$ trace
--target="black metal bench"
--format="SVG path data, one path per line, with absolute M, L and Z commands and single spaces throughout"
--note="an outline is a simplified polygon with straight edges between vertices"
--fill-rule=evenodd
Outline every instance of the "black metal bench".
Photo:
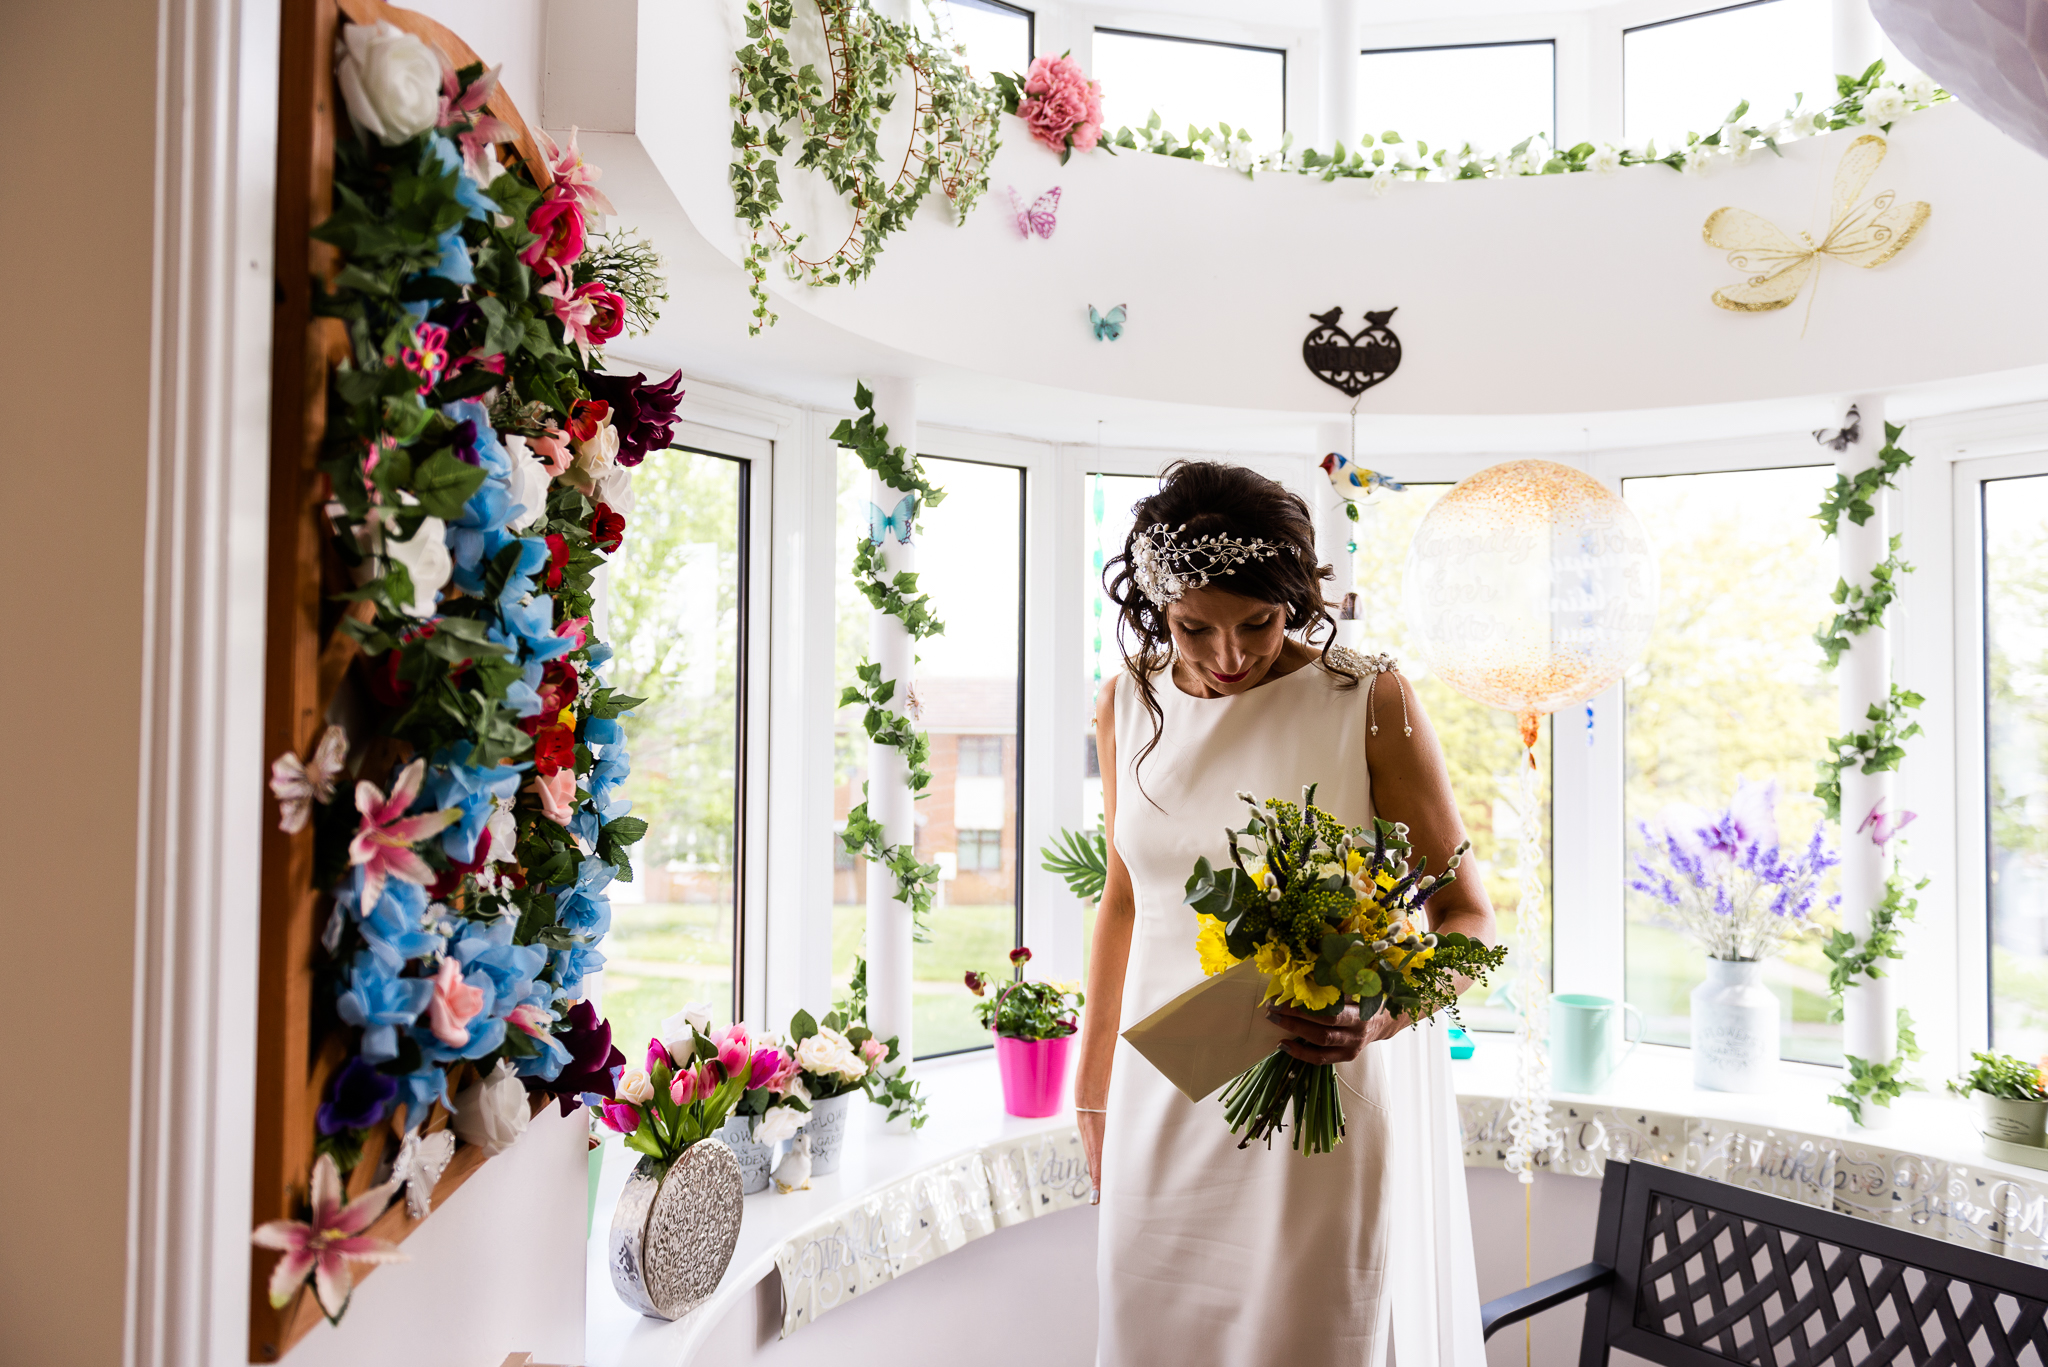
M 1715 1367 L 1729 1363 L 1776 1367 L 1965 1367 L 2048 1367 L 2048 1269 L 1941 1242 L 1933 1238 L 1645 1163 L 1609 1162 L 1603 1179 L 1593 1262 L 1488 1303 L 1482 1309 L 1484 1335 L 1586 1295 L 1579 1367 L 1605 1367 L 1616 1348 L 1666 1367 Z

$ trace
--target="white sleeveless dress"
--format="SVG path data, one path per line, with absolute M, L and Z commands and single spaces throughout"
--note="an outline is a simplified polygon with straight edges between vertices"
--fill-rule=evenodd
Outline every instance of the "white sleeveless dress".
M 1348 1132 L 1334 1152 L 1309 1158 L 1288 1147 L 1292 1132 L 1240 1151 L 1216 1096 L 1191 1104 L 1144 1058 L 1119 1039 L 1107 1109 L 1098 1251 L 1100 1367 L 1320 1367 L 1324 1366 L 1484 1367 L 1455 1098 L 1444 1028 L 1426 1026 L 1373 1045 L 1339 1071 Z M 1318 783 L 1317 804 L 1347 824 L 1364 824 L 1373 813 L 1366 752 L 1368 676 L 1356 688 L 1315 662 L 1242 695 L 1204 700 L 1181 692 L 1168 670 L 1154 677 L 1163 719 L 1159 743 L 1134 774 L 1133 764 L 1153 732 L 1132 676 L 1120 676 L 1115 697 L 1117 784 L 1116 847 L 1132 878 L 1137 908 L 1119 1028 L 1127 1028 L 1201 980 L 1194 913 L 1182 903 L 1184 883 L 1197 857 L 1226 858 L 1225 828 L 1242 821 L 1238 790 L 1298 800 L 1304 784 Z

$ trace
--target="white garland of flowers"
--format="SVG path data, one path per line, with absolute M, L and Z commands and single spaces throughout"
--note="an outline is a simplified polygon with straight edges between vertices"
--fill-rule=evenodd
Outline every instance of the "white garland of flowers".
M 1294 149 L 1290 132 L 1274 150 L 1256 151 L 1249 130 L 1219 123 L 1216 129 L 1189 127 L 1185 141 L 1165 130 L 1156 111 L 1142 129 L 1122 128 L 1103 145 L 1225 166 L 1250 178 L 1261 171 L 1368 180 L 1382 194 L 1397 181 L 1448 181 L 1587 172 L 1612 173 L 1632 166 L 1661 165 L 1689 174 L 1704 174 L 1717 164 L 1746 164 L 1760 147 L 1777 153 L 1779 144 L 1852 126 L 1873 125 L 1885 130 L 1905 114 L 1953 99 L 1924 74 L 1905 82 L 1885 81 L 1881 60 L 1858 77 L 1837 76 L 1838 101 L 1825 107 L 1810 107 L 1802 101 L 1768 124 L 1749 119 L 1749 101 L 1739 103 L 1719 126 L 1704 134 L 1689 132 L 1682 143 L 1660 149 L 1654 139 L 1617 145 L 1582 142 L 1568 149 L 1552 149 L 1539 133 L 1494 156 L 1469 141 L 1456 149 L 1404 140 L 1395 132 L 1361 135 L 1351 151 L 1340 143 L 1332 153 Z

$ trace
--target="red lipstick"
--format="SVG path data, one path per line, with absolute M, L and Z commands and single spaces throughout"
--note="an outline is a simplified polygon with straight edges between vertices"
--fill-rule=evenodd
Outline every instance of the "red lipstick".
M 1227 674 L 1212 670 L 1212 676 L 1218 683 L 1233 684 L 1241 681 L 1248 677 L 1250 671 L 1249 669 L 1233 674 Z

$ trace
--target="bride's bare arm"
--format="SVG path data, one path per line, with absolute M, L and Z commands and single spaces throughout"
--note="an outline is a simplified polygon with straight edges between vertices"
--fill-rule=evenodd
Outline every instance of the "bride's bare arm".
M 1375 807 L 1380 818 L 1407 825 L 1415 856 L 1428 858 L 1428 870 L 1441 872 L 1456 848 L 1466 838 L 1441 746 L 1416 690 L 1397 672 L 1371 676 L 1364 685 L 1376 691 L 1372 700 L 1378 735 L 1368 735 L 1367 748 Z M 1476 869 L 1468 866 L 1454 884 L 1432 897 L 1426 906 L 1433 931 L 1458 931 L 1490 945 L 1496 938 L 1495 915 Z
M 1077 1119 L 1091 1178 L 1099 1199 L 1102 1145 L 1110 1080 L 1135 913 L 1135 903 L 1129 875 L 1115 848 L 1116 774 L 1114 705 L 1115 679 L 1104 685 L 1098 700 L 1095 732 L 1103 792 L 1105 829 L 1108 835 L 1107 880 L 1094 924 L 1085 988 L 1087 1000 L 1083 1018 L 1075 1093 Z

